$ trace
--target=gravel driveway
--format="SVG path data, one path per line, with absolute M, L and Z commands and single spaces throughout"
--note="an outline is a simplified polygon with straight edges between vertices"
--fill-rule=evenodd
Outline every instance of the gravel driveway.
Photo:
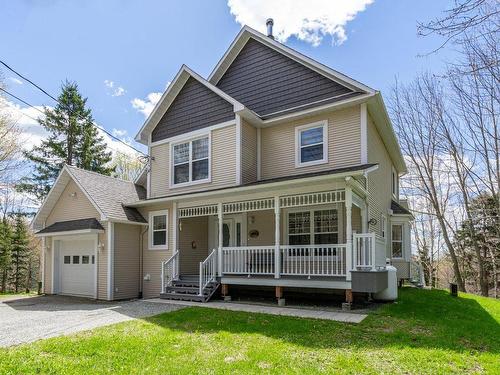
M 69 334 L 102 326 L 154 315 L 179 309 L 184 306 L 155 303 L 140 300 L 119 302 L 105 302 L 73 297 L 59 296 L 36 296 L 32 297 L 0 300 L 0 347 L 5 347 L 51 337 Z

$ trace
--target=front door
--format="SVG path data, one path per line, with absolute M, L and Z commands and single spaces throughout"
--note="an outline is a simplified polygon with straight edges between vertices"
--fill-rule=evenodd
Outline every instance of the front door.
M 245 217 L 242 215 L 231 215 L 231 217 L 224 218 L 222 232 L 223 236 L 223 240 L 222 247 L 234 247 L 245 246 L 246 242 L 244 236 L 245 231 L 243 219 Z M 211 232 L 209 238 L 210 248 L 218 248 L 218 221 L 216 217 L 212 219 Z

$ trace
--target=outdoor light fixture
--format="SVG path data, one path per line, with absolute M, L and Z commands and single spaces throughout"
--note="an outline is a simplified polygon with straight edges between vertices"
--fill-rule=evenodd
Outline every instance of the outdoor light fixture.
M 371 218 L 368 222 L 369 225 L 375 225 L 377 224 L 377 220 L 375 218 Z

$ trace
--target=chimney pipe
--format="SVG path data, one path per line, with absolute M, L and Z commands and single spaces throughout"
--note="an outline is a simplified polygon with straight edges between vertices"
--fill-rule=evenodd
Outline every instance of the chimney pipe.
M 271 38 L 272 39 L 274 39 L 273 32 L 273 25 L 274 23 L 272 18 L 268 18 L 266 22 L 267 30 L 267 36 Z

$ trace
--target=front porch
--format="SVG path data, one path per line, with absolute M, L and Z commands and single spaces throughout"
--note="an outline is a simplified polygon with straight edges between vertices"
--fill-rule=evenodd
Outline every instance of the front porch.
M 341 289 L 351 292 L 351 270 L 368 270 L 374 272 L 384 272 L 386 261 L 386 240 L 373 233 L 367 233 L 368 221 L 368 210 L 365 191 L 361 183 L 353 179 L 346 178 L 332 190 L 305 192 L 303 187 L 296 188 L 297 194 L 291 194 L 285 190 L 286 194 L 234 201 L 228 196 L 215 203 L 189 206 L 189 202 L 174 204 L 176 251 L 171 258 L 162 263 L 162 293 L 171 290 L 178 279 L 196 278 L 197 296 L 208 299 L 214 285 L 249 285 L 282 287 Z

